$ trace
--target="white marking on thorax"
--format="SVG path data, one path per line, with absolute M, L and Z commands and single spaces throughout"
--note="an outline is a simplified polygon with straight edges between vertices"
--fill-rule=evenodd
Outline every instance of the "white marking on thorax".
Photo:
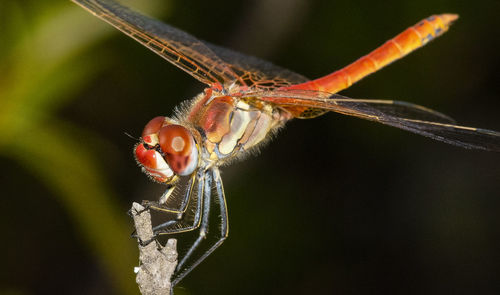
M 219 152 L 223 155 L 228 155 L 232 153 L 237 146 L 242 146 L 245 151 L 256 145 L 263 140 L 270 131 L 274 124 L 271 115 L 272 109 L 269 105 L 265 105 L 263 109 L 259 110 L 252 110 L 252 107 L 243 101 L 238 101 L 232 114 L 230 125 L 230 131 L 224 135 L 218 146 Z
M 246 111 L 250 110 L 250 107 L 246 102 L 239 100 L 236 105 L 236 108 L 239 109 L 246 110 Z
M 251 134 L 247 141 L 243 144 L 244 149 L 248 150 L 248 149 L 262 141 L 266 136 L 269 132 L 272 126 L 272 123 L 271 118 L 268 113 L 262 112 L 259 117 Z
M 230 125 L 230 131 L 224 136 L 219 144 L 219 151 L 223 154 L 228 154 L 232 152 L 236 146 L 237 142 L 243 135 L 249 124 L 251 120 L 250 115 L 248 111 L 240 110 L 235 110 L 232 115 L 232 119 Z

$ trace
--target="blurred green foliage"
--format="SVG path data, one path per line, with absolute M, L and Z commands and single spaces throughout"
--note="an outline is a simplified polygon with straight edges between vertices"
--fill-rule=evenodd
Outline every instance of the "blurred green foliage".
M 105 140 L 79 126 L 58 117 L 54 114 L 105 68 L 109 66 L 108 61 L 89 53 L 88 49 L 109 35 L 112 30 L 108 26 L 96 27 L 88 26 L 89 16 L 76 6 L 66 2 L 47 1 L 33 2 L 29 9 L 22 3 L 14 1 L 1 2 L 2 38 L 0 50 L 0 154 L 16 161 L 46 185 L 71 217 L 76 229 L 81 235 L 81 240 L 109 272 L 113 284 L 119 294 L 137 294 L 132 268 L 137 260 L 137 251 L 126 234 L 130 229 L 127 217 L 119 208 L 114 194 L 102 173 L 105 168 L 96 159 L 95 146 L 106 144 Z

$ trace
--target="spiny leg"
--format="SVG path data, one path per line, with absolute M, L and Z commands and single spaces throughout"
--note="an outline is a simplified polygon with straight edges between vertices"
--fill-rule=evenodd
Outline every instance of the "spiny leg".
M 219 171 L 216 167 L 207 172 L 205 184 L 203 206 L 203 216 L 198 237 L 183 258 L 180 260 L 176 270 L 172 284 L 174 286 L 192 270 L 215 250 L 217 247 L 221 245 L 228 235 L 228 224 L 227 207 L 222 183 Z M 216 193 L 216 197 L 219 207 L 219 214 L 221 219 L 220 228 L 220 232 L 218 232 L 217 241 L 199 257 L 194 259 L 193 263 L 187 264 L 190 258 L 191 259 L 194 252 L 208 235 L 209 223 L 209 218 L 211 203 L 211 184 L 213 180 L 215 183 Z
M 161 224 L 154 227 L 153 231 L 171 226 L 179 221 L 183 215 L 185 207 L 191 197 L 191 186 L 193 185 L 188 185 L 188 188 L 185 193 L 182 200 L 181 205 L 177 208 L 171 208 L 164 205 L 165 203 L 175 190 L 177 185 L 173 185 L 169 185 L 158 201 L 143 200 L 141 204 L 144 208 L 139 212 L 134 213 L 129 211 L 128 213 L 131 217 L 134 214 L 138 215 L 145 211 L 155 210 L 174 214 L 177 214 L 176 218 L 167 221 Z M 140 244 L 146 245 L 153 241 L 157 235 L 155 231 L 155 236 L 151 239 L 147 241 L 140 241 Z M 135 230 L 131 236 L 134 238 L 138 238 Z M 190 184 L 194 183 L 194 176 L 190 180 Z
M 177 213 L 177 219 L 169 220 L 152 228 L 156 236 L 159 235 L 183 232 L 194 230 L 200 226 L 201 213 L 203 206 L 203 189 L 205 181 L 205 173 L 204 169 L 200 169 L 197 173 L 193 175 L 188 183 L 180 208 L 176 211 L 167 209 L 164 207 L 160 207 L 150 206 L 150 209 L 171 213 Z M 198 186 L 196 193 L 196 208 L 194 209 L 195 215 L 192 223 L 188 225 L 182 225 L 176 228 L 174 226 L 181 223 L 185 217 L 184 212 L 192 205 L 189 203 L 193 202 L 193 195 L 194 193 L 193 188 L 197 182 Z
M 177 183 L 169 186 L 159 199 L 158 201 L 143 200 L 142 204 L 146 209 L 144 210 L 154 209 L 154 210 L 177 214 L 184 214 L 185 210 L 191 196 L 191 191 L 197 177 L 199 173 L 197 173 L 192 176 L 186 186 L 187 188 L 182 199 L 181 204 L 177 208 L 171 207 L 167 204 L 171 196 L 174 192 L 178 185 Z
M 203 210 L 202 222 L 200 228 L 199 235 L 188 251 L 185 255 L 179 262 L 177 268 L 180 270 L 196 249 L 199 245 L 203 239 L 205 239 L 208 232 L 209 218 L 210 210 L 211 192 L 211 188 L 212 176 L 208 173 L 204 176 L 206 177 L 205 182 L 203 202 L 204 203 Z

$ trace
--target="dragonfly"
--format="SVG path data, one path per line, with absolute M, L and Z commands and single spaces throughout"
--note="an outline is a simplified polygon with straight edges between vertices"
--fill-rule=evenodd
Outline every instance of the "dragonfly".
M 500 152 L 500 133 L 495 131 L 457 125 L 453 119 L 441 113 L 419 105 L 400 101 L 369 99 L 353 99 L 336 93 L 426 44 L 446 32 L 459 15 L 453 14 L 433 15 L 408 28 L 373 51 L 345 67 L 323 77 L 310 80 L 301 75 L 254 57 L 249 56 L 200 40 L 185 32 L 159 21 L 134 11 L 112 0 L 71 0 L 105 21 L 206 85 L 204 91 L 189 101 L 183 102 L 172 117 L 157 116 L 145 125 L 140 139 L 134 149 L 136 161 L 142 169 L 152 180 L 167 185 L 166 192 L 156 201 L 142 201 L 148 208 L 171 215 L 167 220 L 154 227 L 155 236 L 198 231 L 188 249 L 180 259 L 172 278 L 174 286 L 216 249 L 228 236 L 228 218 L 226 200 L 219 168 L 242 159 L 258 150 L 292 118 L 309 119 L 331 112 L 352 116 L 391 126 L 464 148 Z

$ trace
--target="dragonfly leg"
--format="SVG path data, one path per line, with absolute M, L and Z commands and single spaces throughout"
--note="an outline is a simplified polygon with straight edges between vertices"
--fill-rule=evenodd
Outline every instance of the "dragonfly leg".
M 150 210 L 153 206 L 159 210 L 164 210 L 168 212 L 177 213 L 181 210 L 183 209 L 179 208 L 170 208 L 163 205 L 164 206 L 160 205 L 163 204 L 168 197 L 169 196 L 173 193 L 176 187 L 176 185 L 169 185 L 161 197 L 159 201 L 142 200 L 141 205 L 145 208 L 140 211 L 136 212 L 132 212 L 132 208 L 126 213 L 131 216 L 135 214 L 141 214 L 142 212 Z M 183 204 L 187 202 L 185 197 L 183 200 L 181 208 Z
M 202 200 L 204 177 L 204 172 L 201 168 L 195 175 L 193 175 L 187 184 L 185 192 L 179 208 L 171 208 L 165 205 L 162 205 L 162 202 L 147 201 L 143 201 L 142 205 L 146 208 L 143 210 L 152 210 L 177 215 L 173 218 L 153 227 L 154 237 L 147 241 L 140 241 L 140 245 L 147 245 L 156 239 L 159 235 L 179 233 L 193 230 L 199 227 L 201 216 Z M 196 200 L 195 208 L 193 210 L 195 215 L 190 223 L 184 223 L 185 211 L 193 204 L 190 204 Z M 167 190 L 160 199 L 166 199 L 165 196 L 169 196 L 175 188 L 175 186 L 167 188 Z M 196 192 L 193 189 L 196 182 L 198 183 L 198 188 Z M 132 238 L 137 238 L 135 230 L 132 234 Z M 142 212 L 138 212 L 139 215 Z
M 205 173 L 203 169 L 201 169 L 194 175 L 193 175 L 187 185 L 181 205 L 179 209 L 173 209 L 163 206 L 151 206 L 148 208 L 162 212 L 172 213 L 176 214 L 175 219 L 169 220 L 161 224 L 154 226 L 153 229 L 155 236 L 166 234 L 170 234 L 194 230 L 200 226 L 200 222 L 203 203 L 203 189 L 205 181 Z M 187 225 L 182 223 L 184 220 L 186 210 L 191 207 L 190 203 L 196 201 L 196 208 L 194 208 L 194 217 L 192 222 Z M 196 183 L 197 183 L 197 189 L 193 190 Z M 196 194 L 196 198 L 192 196 Z
M 217 168 L 212 168 L 206 175 L 203 202 L 203 215 L 200 227 L 199 235 L 182 259 L 178 263 L 172 284 L 174 286 L 192 270 L 215 250 L 228 237 L 228 226 L 227 207 L 222 183 L 219 172 Z M 212 190 L 211 186 L 213 180 L 215 184 L 216 198 L 215 200 L 218 205 L 218 215 L 220 218 L 219 232 L 216 232 L 215 241 L 209 248 L 200 255 L 196 257 L 194 254 L 197 249 L 200 245 L 207 237 L 209 230 L 209 220 L 211 205 Z
M 154 210 L 167 212 L 170 213 L 183 214 L 185 211 L 191 195 L 191 191 L 195 181 L 196 177 L 192 177 L 188 184 L 180 205 L 178 208 L 174 208 L 170 207 L 166 204 L 169 198 L 176 189 L 176 185 L 170 185 L 159 199 L 158 201 L 142 200 L 142 204 L 145 208 L 144 210 L 154 209 Z

